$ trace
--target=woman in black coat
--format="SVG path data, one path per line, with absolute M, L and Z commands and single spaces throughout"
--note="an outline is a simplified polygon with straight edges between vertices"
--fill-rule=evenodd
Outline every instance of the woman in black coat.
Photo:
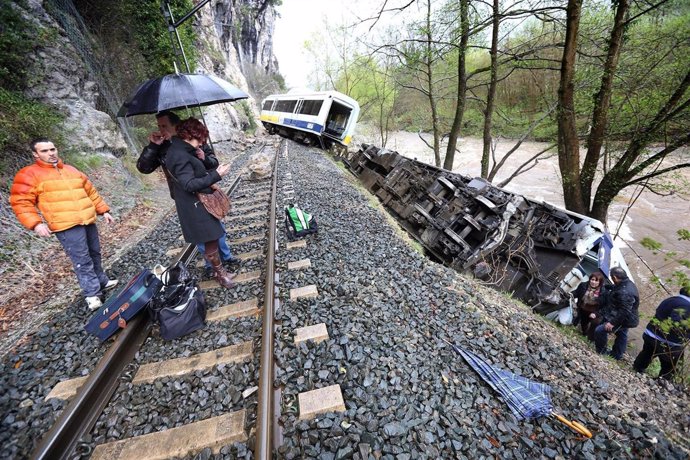
M 605 281 L 602 273 L 597 271 L 592 273 L 587 281 L 580 284 L 573 293 L 573 296 L 576 301 L 578 309 L 578 317 L 583 335 L 588 336 L 592 340 L 591 335 L 596 324 L 589 324 L 595 321 L 589 316 L 599 311 L 605 297 L 605 292 L 604 285 Z
M 180 123 L 176 129 L 176 136 L 172 137 L 165 159 L 165 167 L 172 177 L 173 195 L 184 239 L 189 243 L 205 245 L 205 257 L 212 266 L 215 278 L 221 286 L 228 288 L 233 286 L 232 277 L 222 266 L 218 250 L 218 241 L 225 233 L 219 220 L 209 213 L 197 197 L 197 193 L 212 193 L 210 186 L 219 181 L 229 172 L 229 165 L 223 164 L 214 170 L 207 170 L 200 156 L 204 153 L 199 149 L 208 139 L 208 129 L 196 118 L 190 118 Z

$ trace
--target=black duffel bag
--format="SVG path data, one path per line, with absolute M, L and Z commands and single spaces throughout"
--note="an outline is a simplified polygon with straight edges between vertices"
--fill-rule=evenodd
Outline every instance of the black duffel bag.
M 161 337 L 167 340 L 172 340 L 183 336 L 205 327 L 206 305 L 202 290 L 199 287 L 196 279 L 192 277 L 186 267 L 182 263 L 178 263 L 165 270 L 161 276 L 163 286 L 149 306 L 149 311 L 153 320 L 159 323 Z

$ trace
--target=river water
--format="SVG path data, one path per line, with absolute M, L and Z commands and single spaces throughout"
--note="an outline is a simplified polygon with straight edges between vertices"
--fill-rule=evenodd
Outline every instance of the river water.
M 630 200 L 640 192 L 636 187 L 629 187 L 620 194 L 611 206 L 606 224 L 612 236 L 617 235 L 616 243 L 622 251 L 640 292 L 640 326 L 629 333 L 630 352 L 634 357 L 641 346 L 641 334 L 660 301 L 669 296 L 665 290 L 652 281 L 657 277 L 666 281 L 674 271 L 680 270 L 690 277 L 690 271 L 675 261 L 679 258 L 690 259 L 690 241 L 680 241 L 676 232 L 680 229 L 690 229 L 690 192 L 684 195 L 661 196 L 646 190 L 642 191 L 633 206 L 629 207 Z M 517 177 L 504 188 L 510 191 L 523 195 L 533 200 L 542 200 L 558 206 L 564 207 L 557 156 L 552 157 L 541 161 L 531 170 Z M 416 133 L 399 131 L 391 133 L 386 147 L 410 158 L 433 164 L 433 151 L 425 145 Z M 482 147 L 482 140 L 478 138 L 461 138 L 459 143 L 452 171 L 468 176 L 479 176 Z M 499 183 L 528 158 L 546 148 L 547 142 L 524 142 L 493 181 Z M 374 134 L 365 127 L 358 127 L 357 143 L 367 142 L 379 146 Z M 645 236 L 662 244 L 662 250 L 657 252 L 646 249 L 639 243 Z M 498 159 L 514 145 L 515 141 L 503 140 L 497 143 L 496 154 Z M 690 184 L 690 172 L 686 169 L 677 173 L 680 180 Z M 671 283 L 666 283 L 668 290 L 675 296 L 679 289 Z M 676 253 L 675 259 L 665 256 L 670 251 Z M 431 135 L 424 135 L 426 140 L 431 143 Z M 687 157 L 690 151 L 680 153 Z

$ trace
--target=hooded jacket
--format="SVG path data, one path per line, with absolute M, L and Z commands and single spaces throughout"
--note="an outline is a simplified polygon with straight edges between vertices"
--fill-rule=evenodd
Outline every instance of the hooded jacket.
M 21 169 L 15 176 L 10 192 L 10 204 L 20 223 L 31 231 L 45 220 L 51 231 L 62 231 L 78 225 L 88 225 L 96 222 L 96 216 L 109 212 L 109 208 L 85 174 L 59 160 L 57 164 L 50 164 L 37 159 L 34 164 Z
M 603 323 L 608 322 L 617 327 L 630 328 L 636 327 L 639 323 L 639 296 L 637 288 L 630 279 L 626 279 L 614 285 L 607 300 L 606 305 L 600 312 Z

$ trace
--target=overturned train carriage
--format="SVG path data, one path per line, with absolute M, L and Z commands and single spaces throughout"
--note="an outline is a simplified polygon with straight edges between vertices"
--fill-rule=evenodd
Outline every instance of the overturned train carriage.
M 377 196 L 387 208 L 396 215 L 401 225 L 436 258 L 459 271 L 471 272 L 478 278 L 525 301 L 542 314 L 567 306 L 569 292 L 599 266 L 600 246 L 604 246 L 604 227 L 599 221 L 560 209 L 546 203 L 532 201 L 524 197 L 498 188 L 483 179 L 467 177 L 406 158 L 395 152 L 364 144 L 358 152 L 344 160 L 367 189 Z M 622 258 L 617 251 L 613 265 L 622 263 Z

